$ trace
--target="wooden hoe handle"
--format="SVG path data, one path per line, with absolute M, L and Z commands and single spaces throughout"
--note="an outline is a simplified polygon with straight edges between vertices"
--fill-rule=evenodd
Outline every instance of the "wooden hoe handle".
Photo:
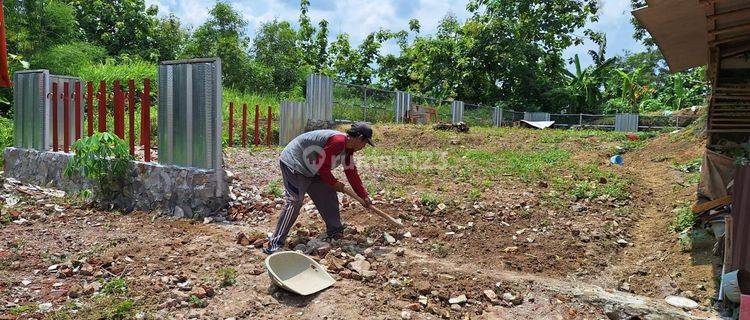
M 385 219 L 389 222 L 395 226 L 399 227 L 403 227 L 403 224 L 378 208 L 370 204 L 369 209 Z M 364 205 L 365 201 L 352 190 L 344 187 L 343 192 L 353 198 L 359 202 Z

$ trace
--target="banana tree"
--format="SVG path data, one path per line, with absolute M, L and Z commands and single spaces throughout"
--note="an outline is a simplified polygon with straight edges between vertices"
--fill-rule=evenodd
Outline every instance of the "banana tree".
M 582 113 L 588 111 L 592 111 L 600 107 L 603 99 L 601 90 L 604 82 L 609 75 L 614 59 L 608 59 L 600 64 L 583 69 L 580 63 L 579 56 L 576 54 L 573 59 L 575 70 L 575 74 L 566 69 L 562 72 L 568 77 L 567 89 L 574 98 L 574 109 L 569 111 L 573 113 Z
M 620 82 L 622 97 L 628 104 L 631 108 L 633 113 L 638 113 L 640 108 L 640 103 L 650 95 L 653 91 L 651 88 L 646 85 L 639 84 L 643 70 L 642 66 L 629 73 L 621 69 L 615 70 L 617 77 Z

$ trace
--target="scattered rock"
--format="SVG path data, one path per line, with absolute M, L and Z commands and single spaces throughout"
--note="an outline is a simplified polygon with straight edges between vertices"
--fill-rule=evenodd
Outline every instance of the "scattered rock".
M 405 249 L 403 248 L 397 248 L 395 252 L 395 255 L 400 257 L 404 256 L 405 252 Z
M 191 295 L 193 295 L 201 299 L 205 298 L 207 295 L 206 290 L 202 287 L 198 286 L 194 286 L 191 291 Z
M 624 247 L 628 245 L 628 241 L 627 241 L 624 239 L 618 239 L 617 242 L 618 245 L 622 247 Z
M 384 238 L 387 243 L 392 244 L 396 242 L 396 239 L 392 236 L 386 232 L 383 233 Z
M 37 310 L 44 313 L 48 312 L 52 309 L 52 305 L 53 306 L 51 302 L 45 302 L 47 303 L 42 303 L 37 305 Z
M 428 298 L 425 296 L 419 296 L 418 299 L 419 304 L 423 306 L 427 306 L 428 304 Z
M 94 272 L 94 268 L 91 264 L 85 263 L 83 263 L 80 268 L 79 271 L 80 274 L 84 276 L 92 276 Z
M 497 300 L 497 296 L 493 290 L 491 290 L 487 289 L 489 290 L 484 290 L 483 293 L 487 299 L 493 302 Z
M 669 304 L 676 307 L 686 309 L 694 309 L 698 307 L 698 303 L 690 299 L 683 297 L 670 295 L 665 298 L 665 301 Z
M 516 246 L 510 246 L 503 249 L 504 252 L 507 253 L 517 252 L 519 248 Z
M 251 244 L 251 243 L 250 239 L 243 233 L 241 232 L 237 234 L 237 238 L 236 243 L 243 246 L 247 246 Z
M 403 310 L 401 313 L 401 319 L 408 320 L 412 318 L 412 316 L 411 312 L 407 310 Z
M 448 302 L 450 303 L 448 304 L 462 304 L 467 302 L 467 298 L 463 293 L 462 295 L 455 297 L 451 297 Z
M 588 207 L 584 205 L 579 203 L 576 203 L 572 205 L 571 209 L 576 212 L 584 212 L 588 210 Z
M 351 269 L 361 275 L 365 273 L 367 271 L 369 271 L 371 266 L 369 262 L 365 260 L 355 260 L 349 264 L 350 269 Z

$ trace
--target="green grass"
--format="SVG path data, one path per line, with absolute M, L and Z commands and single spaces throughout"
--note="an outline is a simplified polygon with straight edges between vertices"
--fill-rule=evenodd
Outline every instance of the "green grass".
M 18 316 L 22 314 L 27 313 L 33 312 L 37 309 L 36 305 L 32 304 L 28 304 L 26 305 L 21 305 L 13 307 L 10 309 L 10 313 L 15 316 Z
M 695 222 L 695 217 L 689 204 L 685 203 L 680 205 L 675 211 L 675 216 L 671 225 L 670 226 L 673 231 L 677 232 L 681 232 L 692 227 Z

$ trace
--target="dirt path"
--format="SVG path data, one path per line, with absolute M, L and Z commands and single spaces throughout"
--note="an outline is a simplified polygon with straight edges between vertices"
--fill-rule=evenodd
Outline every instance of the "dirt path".
M 650 142 L 646 148 L 624 156 L 626 173 L 634 177 L 638 194 L 635 209 L 642 212 L 631 233 L 633 246 L 628 247 L 619 255 L 617 264 L 608 267 L 605 273 L 610 275 L 603 285 L 628 289 L 633 292 L 656 298 L 662 298 L 667 295 L 680 295 L 689 297 L 706 306 L 710 306 L 717 289 L 714 281 L 714 263 L 719 261 L 711 255 L 710 249 L 695 249 L 690 252 L 683 252 L 676 233 L 669 228 L 675 216 L 673 211 L 678 205 L 695 200 L 695 185 L 685 181 L 684 173 L 674 169 L 673 162 L 685 162 L 700 157 L 703 143 L 696 139 L 678 139 L 667 135 Z

